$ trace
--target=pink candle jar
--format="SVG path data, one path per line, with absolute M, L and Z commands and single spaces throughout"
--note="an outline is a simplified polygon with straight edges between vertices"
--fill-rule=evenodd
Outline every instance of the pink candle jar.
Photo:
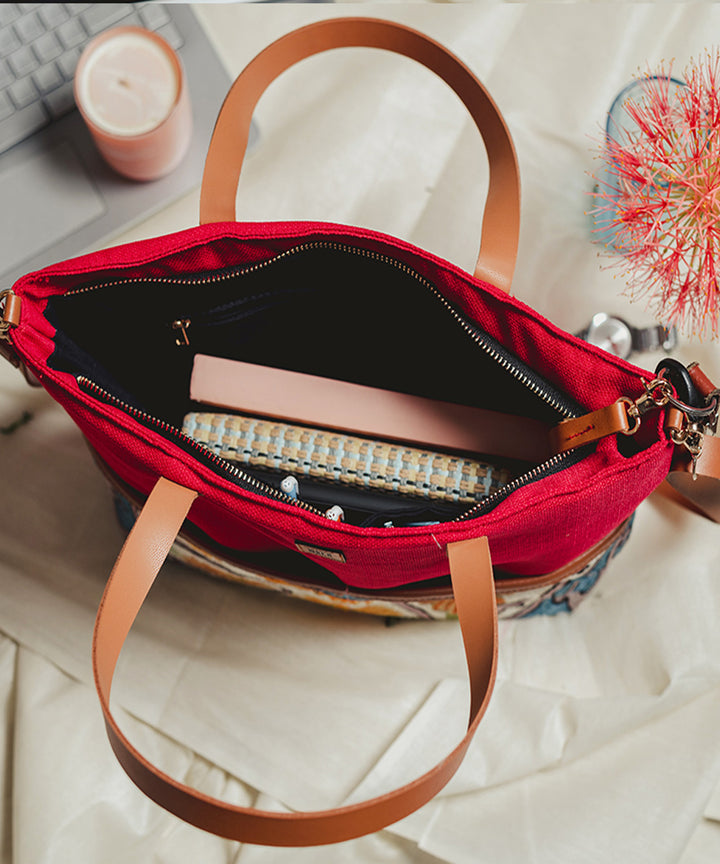
M 182 67 L 177 55 L 164 39 L 152 32 L 136 27 L 119 27 L 104 32 L 89 43 L 80 58 L 75 74 L 74 89 L 76 103 L 103 157 L 119 173 L 136 180 L 152 180 L 167 174 L 177 166 L 187 151 L 192 131 L 192 121 L 188 91 Z

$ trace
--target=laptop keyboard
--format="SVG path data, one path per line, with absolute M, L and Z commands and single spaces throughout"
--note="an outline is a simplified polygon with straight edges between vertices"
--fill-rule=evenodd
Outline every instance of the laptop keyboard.
M 126 4 L 85 3 L 0 3 L 0 154 L 74 108 L 73 78 L 78 59 L 84 47 L 96 35 L 111 26 L 137 26 L 158 32 L 175 50 L 184 43 L 166 7 L 149 2 Z

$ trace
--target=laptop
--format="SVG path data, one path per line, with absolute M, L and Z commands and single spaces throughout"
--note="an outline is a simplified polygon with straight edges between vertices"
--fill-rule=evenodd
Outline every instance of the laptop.
M 199 184 L 212 128 L 231 81 L 194 13 L 187 5 L 149 3 L 121 4 L 89 3 L 0 3 L 0 289 L 10 287 L 20 275 L 98 247 L 125 228 L 158 211 Z M 83 47 L 98 33 L 112 26 L 137 25 L 158 32 L 178 52 L 186 72 L 193 112 L 193 138 L 183 162 L 171 174 L 159 180 L 141 183 L 119 176 L 102 160 L 73 102 L 72 87 L 74 69 Z

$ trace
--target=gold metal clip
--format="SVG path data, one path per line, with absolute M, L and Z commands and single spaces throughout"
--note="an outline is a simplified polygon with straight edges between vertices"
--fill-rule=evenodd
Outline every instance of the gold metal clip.
M 672 429 L 670 434 L 674 443 L 685 448 L 691 456 L 692 462 L 692 466 L 691 475 L 693 480 L 697 480 L 697 461 L 702 452 L 704 435 L 703 430 L 698 423 L 688 423 L 682 429 Z
M 188 346 L 190 342 L 187 331 L 191 324 L 191 319 L 187 318 L 181 318 L 183 319 L 178 319 L 172 322 L 171 326 L 173 330 L 180 331 L 175 340 L 175 344 L 179 346 Z

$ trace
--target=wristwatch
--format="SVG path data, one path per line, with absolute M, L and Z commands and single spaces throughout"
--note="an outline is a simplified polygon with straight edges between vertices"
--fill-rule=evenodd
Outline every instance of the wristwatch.
M 588 342 L 624 359 L 629 358 L 634 352 L 645 352 L 657 350 L 672 351 L 677 345 L 677 332 L 675 327 L 668 328 L 661 325 L 657 325 L 645 328 L 635 328 L 619 317 L 597 312 L 592 319 L 588 326 L 576 335 Z

